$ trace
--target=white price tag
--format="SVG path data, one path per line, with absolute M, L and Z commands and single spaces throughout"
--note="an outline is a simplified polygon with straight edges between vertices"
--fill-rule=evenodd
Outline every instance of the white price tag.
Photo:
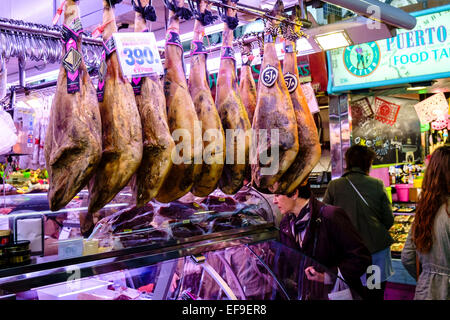
M 113 35 L 116 46 L 116 50 L 123 75 L 127 77 L 138 76 L 146 76 L 154 74 L 163 75 L 164 71 L 156 44 L 154 33 L 150 32 L 137 32 L 135 33 L 114 33 Z

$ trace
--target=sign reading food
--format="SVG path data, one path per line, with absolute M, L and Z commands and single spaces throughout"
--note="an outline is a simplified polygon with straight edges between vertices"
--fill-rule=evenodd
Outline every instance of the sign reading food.
M 412 30 L 399 30 L 396 37 L 332 50 L 328 52 L 330 64 L 330 89 L 331 93 L 375 87 L 407 82 L 424 81 L 450 76 L 450 24 L 450 6 L 443 6 L 442 11 L 429 14 L 425 14 L 430 11 L 412 13 L 417 19 L 417 26 Z

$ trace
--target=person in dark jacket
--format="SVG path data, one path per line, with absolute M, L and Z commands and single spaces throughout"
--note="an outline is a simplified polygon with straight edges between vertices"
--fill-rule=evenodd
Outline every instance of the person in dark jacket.
M 309 184 L 299 186 L 291 195 L 275 195 L 274 202 L 278 206 L 283 217 L 280 223 L 280 242 L 299 251 L 336 273 L 338 270 L 352 290 L 357 292 L 360 297 L 364 297 L 365 293 L 360 278 L 365 273 L 372 262 L 370 253 L 363 243 L 361 238 L 344 211 L 340 208 L 327 205 L 318 200 L 312 195 Z M 321 272 L 313 266 L 305 269 L 305 274 L 308 280 L 326 283 L 329 276 L 328 272 Z
M 387 280 L 393 273 L 390 246 L 394 241 L 388 231 L 393 226 L 394 218 L 389 200 L 383 182 L 368 175 L 375 156 L 375 152 L 367 147 L 360 145 L 354 145 L 347 150 L 345 155 L 346 163 L 346 171 L 342 177 L 331 181 L 328 185 L 323 201 L 325 203 L 343 208 L 346 213 L 362 238 L 364 243 L 372 255 L 373 264 L 379 267 L 379 279 L 372 280 L 373 277 L 362 277 L 363 284 L 375 282 L 367 286 L 368 292 L 373 300 L 384 300 L 384 292 Z

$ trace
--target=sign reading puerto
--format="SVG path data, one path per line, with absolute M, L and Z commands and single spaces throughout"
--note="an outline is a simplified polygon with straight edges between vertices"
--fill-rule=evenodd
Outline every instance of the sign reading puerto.
M 154 33 L 150 32 L 139 32 L 135 33 L 114 33 L 113 35 L 116 45 L 119 61 L 123 75 L 128 77 L 137 76 L 146 76 L 154 74 L 162 75 L 164 72 L 159 53 L 156 44 Z
M 411 14 L 417 17 L 417 26 L 412 30 L 399 30 L 397 36 L 392 38 L 331 50 L 328 53 L 330 65 L 330 86 L 329 91 L 334 92 L 362 89 L 379 86 L 418 81 L 425 81 L 440 78 L 450 77 L 450 5 L 439 8 L 435 8 L 431 14 L 429 10 Z

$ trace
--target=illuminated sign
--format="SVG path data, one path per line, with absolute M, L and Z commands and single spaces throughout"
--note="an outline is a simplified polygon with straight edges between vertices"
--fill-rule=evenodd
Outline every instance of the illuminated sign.
M 417 19 L 417 26 L 412 30 L 399 30 L 397 36 L 392 38 L 331 50 L 327 53 L 330 73 L 328 91 L 332 93 L 353 90 L 365 89 L 373 87 L 432 80 L 442 78 L 450 77 L 450 5 L 418 12 L 412 13 Z

